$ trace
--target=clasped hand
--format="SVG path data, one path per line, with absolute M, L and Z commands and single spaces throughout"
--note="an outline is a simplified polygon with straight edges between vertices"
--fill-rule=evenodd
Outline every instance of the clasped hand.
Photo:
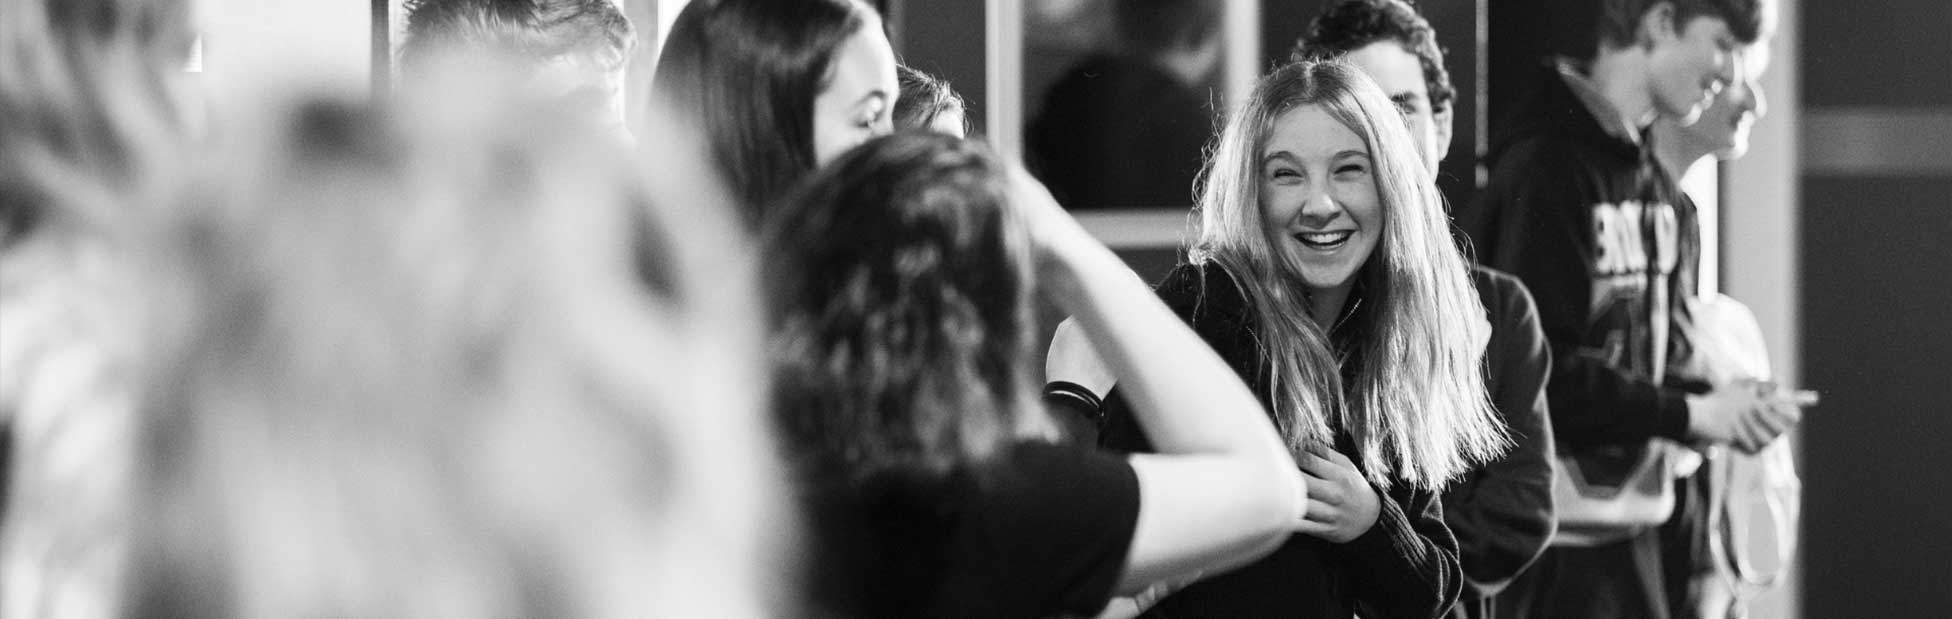
M 1296 459 L 1306 480 L 1307 506 L 1304 520 L 1295 530 L 1340 544 L 1352 541 L 1374 526 L 1380 516 L 1381 500 L 1376 491 L 1348 457 L 1337 451 L 1325 448 L 1311 448 Z

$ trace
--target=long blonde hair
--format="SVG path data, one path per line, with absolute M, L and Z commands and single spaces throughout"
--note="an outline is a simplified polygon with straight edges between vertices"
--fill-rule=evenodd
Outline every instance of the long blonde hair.
M 1339 63 L 1299 62 L 1279 68 L 1261 80 L 1250 97 L 1230 118 L 1210 156 L 1199 193 L 1200 231 L 1188 255 L 1201 268 L 1219 267 L 1236 281 L 1259 327 L 1257 340 L 1271 373 L 1268 398 L 1278 427 L 1296 455 L 1313 445 L 1332 445 L 1337 428 L 1352 437 L 1368 478 L 1385 488 L 1395 479 L 1420 488 L 1438 488 L 1473 464 L 1498 456 L 1510 441 L 1488 400 L 1480 367 L 1487 325 L 1463 257 L 1453 242 L 1440 197 L 1395 109 L 1377 86 L 1355 69 Z M 1359 275 L 1368 328 L 1355 345 L 1353 384 L 1343 385 L 1342 363 L 1325 325 L 1317 324 L 1306 311 L 1308 292 L 1303 280 L 1276 257 L 1272 231 L 1263 223 L 1258 160 L 1278 116 L 1305 104 L 1319 106 L 1358 135 L 1370 149 L 1383 217 L 1382 236 Z

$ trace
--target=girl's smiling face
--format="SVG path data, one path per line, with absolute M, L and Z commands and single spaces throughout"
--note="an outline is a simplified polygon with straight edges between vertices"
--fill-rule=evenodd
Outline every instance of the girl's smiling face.
M 1259 155 L 1260 206 L 1264 225 L 1277 257 L 1290 272 L 1299 274 L 1311 292 L 1329 289 L 1346 289 L 1375 248 L 1382 233 L 1383 218 L 1370 151 L 1362 138 L 1318 105 L 1304 105 L 1278 115 Z

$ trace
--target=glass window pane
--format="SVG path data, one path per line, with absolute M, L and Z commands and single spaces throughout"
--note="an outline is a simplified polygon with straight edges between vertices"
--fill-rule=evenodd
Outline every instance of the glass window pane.
M 1066 206 L 1076 209 L 1153 207 L 1186 208 L 1193 202 L 1193 185 L 1223 97 L 1223 6 L 1219 0 L 1024 0 L 1023 72 L 1024 152 L 1030 167 Z

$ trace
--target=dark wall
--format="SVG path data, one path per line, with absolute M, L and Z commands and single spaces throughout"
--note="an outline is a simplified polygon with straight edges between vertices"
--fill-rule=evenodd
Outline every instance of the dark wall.
M 968 106 L 968 121 L 977 133 L 984 131 L 987 116 L 984 108 L 987 95 L 986 81 L 985 10 L 983 2 L 969 1 L 948 2 L 905 0 L 884 0 L 882 10 L 889 18 L 890 35 L 900 60 L 912 67 L 944 79 L 963 97 Z
M 1809 168 L 1802 178 L 1801 230 L 1803 383 L 1823 392 L 1823 402 L 1805 420 L 1805 617 L 1944 617 L 1952 602 L 1952 450 L 1945 445 L 1952 432 L 1952 320 L 1952 182 L 1952 165 L 1941 163 L 1921 171 Z M 1802 1 L 1802 101 L 1806 120 L 1846 106 L 1902 106 L 1952 113 L 1952 5 L 1940 0 L 1890 0 L 1874 3 Z M 1804 140 L 1806 163 L 1836 145 Z

